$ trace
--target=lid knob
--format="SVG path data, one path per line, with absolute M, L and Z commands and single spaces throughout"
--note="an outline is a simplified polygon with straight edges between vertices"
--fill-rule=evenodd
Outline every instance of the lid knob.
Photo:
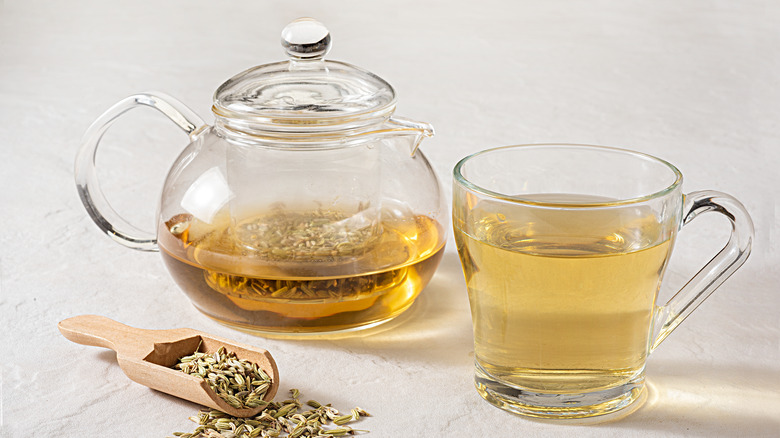
M 331 38 L 328 29 L 320 22 L 312 18 L 298 18 L 289 24 L 282 30 L 281 37 L 282 45 L 286 52 L 291 58 L 298 59 L 320 59 L 324 57 L 330 49 Z

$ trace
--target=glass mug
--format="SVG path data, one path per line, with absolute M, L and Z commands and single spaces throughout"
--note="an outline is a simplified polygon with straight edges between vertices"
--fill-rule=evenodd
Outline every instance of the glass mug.
M 475 384 L 480 395 L 494 405 L 514 413 L 543 418 L 583 418 L 612 413 L 630 405 L 645 394 L 644 373 L 646 359 L 668 334 L 748 259 L 753 237 L 753 223 L 742 205 L 731 196 L 715 191 L 701 191 L 682 195 L 682 173 L 668 162 L 638 152 L 598 146 L 541 144 L 502 147 L 479 152 L 460 161 L 454 169 L 453 228 L 470 299 L 475 345 Z M 678 230 L 700 213 L 716 211 L 729 218 L 733 229 L 728 244 L 664 306 L 656 305 L 657 295 Z

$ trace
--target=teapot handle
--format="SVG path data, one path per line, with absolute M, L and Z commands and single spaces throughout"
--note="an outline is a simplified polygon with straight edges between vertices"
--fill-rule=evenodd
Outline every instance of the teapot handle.
M 128 247 L 144 251 L 154 251 L 158 250 L 156 235 L 139 229 L 122 218 L 110 205 L 104 196 L 98 184 L 95 163 L 96 152 L 101 139 L 105 132 L 118 117 L 128 111 L 139 106 L 153 107 L 165 115 L 189 135 L 191 140 L 205 128 L 205 122 L 197 115 L 179 101 L 165 94 L 156 92 L 150 92 L 133 95 L 120 101 L 105 112 L 90 126 L 85 135 L 75 163 L 75 178 L 80 198 L 88 213 L 97 226 L 115 241 Z

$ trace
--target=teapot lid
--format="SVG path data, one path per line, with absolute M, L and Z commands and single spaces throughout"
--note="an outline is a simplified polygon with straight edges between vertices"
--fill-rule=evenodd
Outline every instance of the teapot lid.
M 367 71 L 345 63 L 323 59 L 330 49 L 331 41 L 330 33 L 323 24 L 311 18 L 301 18 L 290 23 L 282 31 L 282 45 L 290 60 L 262 65 L 247 70 L 229 79 L 216 90 L 212 110 L 226 126 L 244 132 L 315 132 L 353 129 L 384 121 L 395 110 L 396 94 L 392 87 L 383 79 Z

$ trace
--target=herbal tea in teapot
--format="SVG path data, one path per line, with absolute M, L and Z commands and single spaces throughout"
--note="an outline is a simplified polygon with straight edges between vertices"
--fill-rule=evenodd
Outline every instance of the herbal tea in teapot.
M 354 230 L 339 225 L 349 215 L 337 210 L 320 209 L 300 212 L 278 207 L 231 227 L 228 217 L 206 225 L 188 215 L 174 217 L 158 232 L 160 248 L 169 271 L 199 309 L 208 315 L 230 316 L 230 323 L 262 331 L 279 331 L 286 327 L 298 332 L 343 330 L 354 326 L 358 319 L 365 326 L 388 320 L 406 309 L 434 273 L 443 252 L 443 229 L 434 219 L 421 215 L 383 220 L 378 235 L 365 228 Z
M 441 187 L 432 167 L 418 147 L 424 138 L 434 135 L 431 125 L 395 116 L 396 93 L 382 78 L 352 65 L 324 59 L 331 44 L 328 29 L 312 19 L 298 19 L 282 31 L 282 43 L 289 60 L 254 67 L 236 75 L 217 88 L 212 109 L 216 121 L 210 126 L 177 100 L 159 93 L 141 93 L 125 99 L 107 111 L 89 128 L 77 159 L 76 180 L 82 202 L 95 223 L 116 241 L 131 248 L 148 251 L 160 250 L 172 277 L 199 310 L 218 321 L 237 328 L 276 335 L 312 334 L 368 328 L 393 318 L 409 307 L 431 278 L 441 258 L 448 218 Z M 188 134 L 190 141 L 169 170 L 158 205 L 156 236 L 133 227 L 112 209 L 99 189 L 95 168 L 95 153 L 104 132 L 122 113 L 139 106 L 150 106 L 162 112 Z

